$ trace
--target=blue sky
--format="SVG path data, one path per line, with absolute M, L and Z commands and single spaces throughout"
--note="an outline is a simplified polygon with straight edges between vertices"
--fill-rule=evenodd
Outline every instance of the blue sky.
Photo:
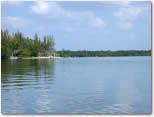
M 26 36 L 32 37 L 36 32 L 41 38 L 45 35 L 53 34 L 56 44 L 55 46 L 57 50 L 65 49 L 76 50 L 146 50 L 151 49 L 151 2 L 130 2 L 126 1 L 120 2 L 105 2 L 101 1 L 97 2 L 50 2 L 41 1 L 37 2 L 2 2 L 2 29 L 8 29 L 12 33 L 18 30 L 22 32 Z

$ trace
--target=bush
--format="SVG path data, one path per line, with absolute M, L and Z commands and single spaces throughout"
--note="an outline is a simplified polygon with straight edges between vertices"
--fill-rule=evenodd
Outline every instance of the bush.
M 30 56 L 30 52 L 27 50 L 20 50 L 18 54 L 18 56 L 23 57 L 29 57 Z
M 32 51 L 31 54 L 31 56 L 37 57 L 41 55 L 36 51 Z

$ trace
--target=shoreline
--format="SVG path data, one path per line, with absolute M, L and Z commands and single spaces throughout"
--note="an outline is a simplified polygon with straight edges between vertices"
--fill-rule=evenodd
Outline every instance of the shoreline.
M 63 58 L 61 57 L 48 56 L 46 57 L 47 56 L 35 57 L 14 57 L 12 56 L 8 59 L 52 59 Z
M 9 59 L 13 60 L 13 59 L 57 59 L 57 58 L 87 58 L 87 57 L 54 57 L 54 56 L 48 56 L 46 57 L 46 56 L 41 56 L 41 57 L 13 57 L 12 55 Z M 102 57 L 145 57 L 145 56 L 102 56 Z M 96 58 L 102 58 L 98 56 L 95 56 Z M 91 57 L 92 59 L 93 57 Z M 89 57 L 88 57 L 89 58 Z

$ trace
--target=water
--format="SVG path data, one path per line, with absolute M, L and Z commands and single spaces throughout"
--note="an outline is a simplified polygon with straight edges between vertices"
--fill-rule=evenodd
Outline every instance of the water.
M 97 57 L 93 58 L 63 58 L 54 60 L 52 59 L 30 60 L 2 60 L 2 113 L 7 114 L 71 114 L 147 114 L 151 113 L 151 57 L 102 57 L 100 58 Z

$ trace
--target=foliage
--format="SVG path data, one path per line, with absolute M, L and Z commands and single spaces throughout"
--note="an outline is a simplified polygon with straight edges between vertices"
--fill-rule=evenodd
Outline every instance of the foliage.
M 3 31 L 2 29 L 1 31 L 2 42 L 1 45 L 1 57 L 4 58 L 9 58 L 11 56 L 23 57 L 38 56 L 42 55 L 46 56 L 50 55 L 55 52 L 54 45 L 55 45 L 53 36 L 44 36 L 43 41 L 39 38 L 37 34 L 34 35 L 34 39 L 30 39 L 29 37 L 25 37 L 21 32 L 15 32 L 14 34 L 10 35 L 7 30 Z M 45 53 L 47 54 L 44 54 Z
M 55 53 L 54 45 L 55 45 L 53 36 L 52 35 L 44 36 L 42 40 L 39 38 L 37 34 L 34 35 L 34 39 L 28 38 L 30 37 L 25 37 L 21 32 L 17 32 L 12 35 L 9 34 L 7 30 L 3 31 L 2 29 L 1 34 L 2 39 L 1 44 L 1 57 L 4 58 L 9 58 L 10 56 L 25 57 L 36 56 L 34 57 L 41 56 L 52 56 L 69 57 L 94 57 L 113 56 L 151 56 L 151 50 L 132 50 L 122 51 L 124 50 L 116 51 L 109 51 L 111 50 L 105 51 L 90 51 L 84 50 L 76 51 L 64 50 L 58 51 Z
M 151 56 L 151 50 L 133 50 L 121 51 L 123 50 L 119 51 L 108 51 L 110 50 L 106 51 L 90 51 L 84 50 L 76 51 L 64 50 L 60 50 L 62 51 L 58 51 L 55 53 L 61 57 L 96 57 L 111 56 Z

